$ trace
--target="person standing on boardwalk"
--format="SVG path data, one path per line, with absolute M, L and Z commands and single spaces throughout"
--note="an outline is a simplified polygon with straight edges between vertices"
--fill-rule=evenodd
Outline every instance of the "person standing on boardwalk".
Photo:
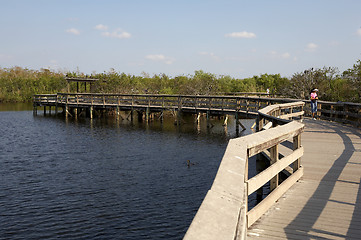
M 310 95 L 311 105 L 311 109 L 312 117 L 315 121 L 316 120 L 315 116 L 317 111 L 317 106 L 318 94 L 317 96 L 318 89 L 316 88 L 314 89 L 313 89 Z

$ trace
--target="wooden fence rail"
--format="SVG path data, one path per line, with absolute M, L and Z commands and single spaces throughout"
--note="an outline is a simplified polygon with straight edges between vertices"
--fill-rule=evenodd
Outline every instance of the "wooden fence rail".
M 291 109 L 296 108 L 303 107 L 304 102 L 296 102 L 291 104 L 286 104 L 274 105 L 262 110 L 259 112 L 260 118 L 257 122 L 270 121 L 274 122 L 274 127 L 243 137 L 230 140 L 211 188 L 208 192 L 190 226 L 184 238 L 185 240 L 194 239 L 245 239 L 247 232 L 247 228 L 250 226 L 272 206 L 274 202 L 288 190 L 303 174 L 303 169 L 300 163 L 300 159 L 303 154 L 303 149 L 300 144 L 301 134 L 304 128 L 303 124 L 298 122 L 279 118 L 283 113 L 287 113 L 287 118 L 291 117 L 300 117 L 302 112 L 298 112 L 290 115 Z M 266 169 L 252 178 L 248 179 L 248 160 L 253 156 L 270 150 L 270 159 L 271 165 Z M 248 212 L 248 196 L 267 183 L 270 182 L 271 188 L 271 193 L 252 209 Z M 279 154 L 278 145 L 290 139 L 293 141 L 293 148 L 290 153 L 279 160 Z M 294 173 L 281 183 L 277 175 L 286 168 L 292 166 Z
M 310 101 L 293 99 L 264 97 L 265 94 L 258 94 L 252 93 L 247 96 L 205 96 L 187 95 L 131 94 L 111 94 L 89 93 L 59 93 L 57 94 L 44 94 L 34 95 L 34 106 L 41 106 L 58 104 L 60 106 L 68 104 L 74 106 L 92 106 L 96 107 L 115 106 L 146 107 L 153 107 L 175 109 L 181 108 L 187 111 L 191 109 L 195 111 L 204 110 L 220 109 L 224 111 L 243 111 L 246 113 L 254 113 L 263 108 L 269 105 L 276 104 L 291 103 L 301 101 L 305 102 L 304 115 L 310 116 Z M 361 104 L 357 103 L 339 102 L 334 102 L 318 101 L 318 118 L 346 123 L 361 127 Z M 291 110 L 287 110 L 291 114 L 294 112 Z

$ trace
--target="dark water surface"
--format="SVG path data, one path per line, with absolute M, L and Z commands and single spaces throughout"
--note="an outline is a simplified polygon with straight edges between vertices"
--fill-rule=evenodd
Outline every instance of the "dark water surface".
M 0 239 L 182 239 L 205 195 L 212 183 L 221 160 L 229 138 L 235 137 L 234 122 L 229 125 L 227 132 L 221 125 L 222 121 L 214 121 L 215 127 L 208 130 L 204 124 L 198 126 L 194 124 L 192 119 L 187 121 L 179 128 L 170 120 L 162 125 L 158 120 L 149 124 L 126 121 L 116 121 L 112 118 L 74 121 L 40 114 L 34 117 L 31 111 L 10 111 L 0 111 Z M 254 121 L 248 119 L 245 123 L 249 129 Z M 197 164 L 188 168 L 187 159 Z

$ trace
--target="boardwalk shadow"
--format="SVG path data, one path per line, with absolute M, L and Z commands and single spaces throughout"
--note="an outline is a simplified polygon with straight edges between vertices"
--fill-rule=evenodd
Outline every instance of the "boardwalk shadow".
M 321 230 L 313 227 L 329 201 L 333 190 L 342 172 L 348 163 L 355 151 L 355 147 L 347 133 L 351 133 L 361 138 L 361 134 L 354 129 L 337 124 L 331 125 L 324 122 L 319 121 L 311 123 L 313 125 L 322 131 L 330 132 L 330 129 L 341 137 L 344 149 L 341 155 L 336 159 L 331 167 L 324 177 L 321 180 L 316 190 L 304 207 L 294 220 L 284 229 L 288 239 L 293 239 L 299 233 L 299 237 L 302 239 L 328 239 L 330 238 L 318 236 L 320 235 L 327 236 L 334 238 L 342 238 L 349 239 L 356 236 L 361 237 L 356 234 L 360 234 L 359 228 L 361 212 L 361 193 L 360 182 L 356 183 L 359 186 L 356 204 L 350 225 L 346 235 Z M 302 230 L 295 230 L 295 226 L 302 226 Z M 318 206 L 316 209 L 313 204 L 316 200 L 318 202 Z M 314 235 L 309 232 L 319 233 Z

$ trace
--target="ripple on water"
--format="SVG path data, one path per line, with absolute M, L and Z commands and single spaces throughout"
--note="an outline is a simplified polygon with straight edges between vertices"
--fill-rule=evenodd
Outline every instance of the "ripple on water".
M 33 117 L 31 112 L 0 112 L 1 135 L 0 148 L 1 152 L 0 163 L 0 238 L 11 239 L 181 239 L 204 197 L 211 185 L 227 143 L 227 137 L 198 132 L 191 123 L 189 129 L 180 131 L 171 122 L 160 131 L 157 125 L 153 131 L 151 126 L 131 125 L 125 121 L 118 126 L 112 122 L 108 123 L 94 120 L 92 124 L 88 120 L 76 123 L 50 117 Z M 187 159 L 198 163 L 194 167 L 188 168 L 186 163 Z

